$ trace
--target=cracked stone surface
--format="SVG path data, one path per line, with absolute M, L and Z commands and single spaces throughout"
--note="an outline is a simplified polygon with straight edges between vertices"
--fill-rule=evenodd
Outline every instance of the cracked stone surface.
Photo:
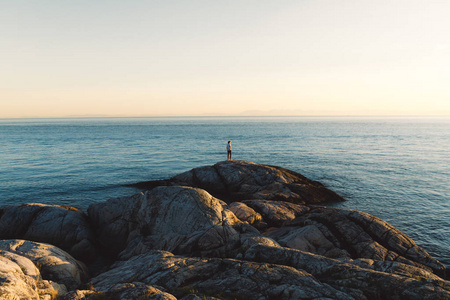
M 363 259 L 341 261 L 294 249 L 264 245 L 254 245 L 246 251 L 244 257 L 249 260 L 260 262 L 269 262 L 305 270 L 319 280 L 347 293 L 356 299 L 427 299 L 450 299 L 450 282 L 445 280 L 425 269 L 397 262 L 388 262 Z
M 44 279 L 51 280 L 60 284 L 64 284 L 68 290 L 78 288 L 82 282 L 86 280 L 88 277 L 87 271 L 85 265 L 75 259 L 66 252 L 56 247 L 51 245 L 22 240 L 0 240 L 0 250 L 24 257 L 31 261 L 39 269 L 39 273 Z M 30 270 L 34 270 L 32 266 L 21 265 Z M 28 274 L 36 275 L 38 274 L 28 272 Z
M 95 238 L 88 221 L 85 213 L 72 207 L 67 207 L 56 205 L 47 205 L 35 203 L 26 204 L 2 207 L 0 217 L 0 239 L 23 239 L 52 244 L 59 247 L 68 252 L 78 259 L 89 261 L 93 259 L 96 255 L 94 243 Z
M 229 210 L 224 207 L 220 201 L 203 190 L 195 188 L 174 186 L 172 187 L 159 187 L 145 193 L 128 198 L 115 199 L 102 203 L 92 204 L 88 210 L 89 215 L 92 220 L 99 238 L 99 242 L 105 247 L 118 253 L 123 250 L 120 257 L 124 258 L 143 253 L 149 250 L 165 250 L 180 254 L 186 254 L 208 256 L 225 256 L 228 251 L 239 248 L 241 235 L 246 233 L 255 235 L 259 233 L 256 229 L 242 222 Z
M 368 258 L 383 261 L 395 261 L 432 270 L 442 275 L 446 268 L 438 261 L 432 257 L 422 248 L 416 245 L 412 239 L 388 223 L 372 215 L 354 210 L 323 207 L 312 207 L 309 211 L 278 228 L 269 228 L 264 234 L 280 243 L 281 245 L 330 257 Z
M 197 187 L 204 189 L 213 195 L 228 202 L 234 202 L 249 199 L 279 200 L 302 204 L 309 203 L 336 202 L 345 200 L 334 192 L 326 188 L 320 183 L 309 179 L 298 173 L 280 167 L 264 165 L 246 161 L 223 161 L 212 166 L 198 167 L 167 180 L 142 182 L 134 185 L 138 187 L 150 189 L 159 185 L 177 185 Z
M 64 251 L 54 246 L 21 240 L 0 241 L 0 298 L 88 300 L 103 299 L 182 299 L 186 300 L 209 299 L 379 299 L 450 299 L 450 283 L 446 277 L 446 268 L 411 239 L 393 226 L 374 216 L 360 211 L 320 206 L 316 202 L 331 201 L 335 195 L 320 185 L 286 169 L 239 161 L 232 161 L 194 169 L 176 176 L 170 180 L 146 183 L 149 189 L 139 194 L 90 205 L 87 214 L 65 207 L 34 204 L 0 209 L 0 233 L 24 236 L 35 239 L 45 238 L 76 253 L 73 248 L 89 253 L 91 247 L 102 256 L 89 266 L 96 272 L 90 279 L 83 265 Z
M 103 291 L 111 288 L 116 283 L 129 280 L 158 285 L 170 290 L 174 295 L 178 290 L 180 294 L 185 290 L 193 289 L 201 293 L 215 293 L 219 298 L 228 297 L 237 297 L 241 299 L 312 299 L 324 297 L 335 299 L 353 299 L 352 297 L 325 284 L 321 283 L 308 273 L 291 267 L 264 263 L 259 263 L 230 259 L 223 259 L 211 258 L 207 259 L 180 257 L 167 252 L 159 251 L 149 253 L 134 257 L 128 261 L 118 262 L 107 272 L 92 279 L 91 282 L 97 290 Z

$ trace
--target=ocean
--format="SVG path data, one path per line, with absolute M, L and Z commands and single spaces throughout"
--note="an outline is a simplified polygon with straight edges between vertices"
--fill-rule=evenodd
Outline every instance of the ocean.
M 226 159 L 226 142 L 231 139 L 233 148 L 233 159 L 280 166 L 296 171 L 310 178 L 321 182 L 348 200 L 332 206 L 356 209 L 378 216 L 403 231 L 431 254 L 449 267 L 450 257 L 450 118 L 425 117 L 184 117 L 168 118 L 92 118 L 70 119 L 0 119 L 0 206 L 32 202 L 67 205 L 86 210 L 91 203 L 133 194 L 140 191 L 123 185 L 142 181 L 164 179 L 199 166 L 210 165 Z

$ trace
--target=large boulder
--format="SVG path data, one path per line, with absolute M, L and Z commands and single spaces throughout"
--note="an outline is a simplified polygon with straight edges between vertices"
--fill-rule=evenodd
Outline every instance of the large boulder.
M 159 187 L 145 193 L 139 194 L 129 198 L 113 199 L 103 203 L 96 203 L 89 206 L 88 213 L 99 238 L 100 243 L 114 255 L 125 249 L 127 250 L 122 255 L 130 257 L 152 249 L 171 251 L 178 254 L 207 255 L 211 256 L 216 255 L 223 256 L 228 251 L 239 247 L 241 233 L 251 233 L 258 235 L 258 231 L 249 225 L 241 222 L 232 212 L 223 206 L 222 202 L 205 191 L 200 189 L 187 187 L 171 186 L 173 187 Z
M 106 291 L 118 283 L 136 281 L 151 285 L 163 286 L 169 293 L 179 297 L 191 292 L 207 295 L 213 295 L 221 299 L 320 299 L 353 299 L 350 295 L 346 294 L 318 281 L 308 273 L 291 267 L 264 263 L 258 263 L 240 260 L 213 258 L 206 259 L 175 256 L 168 252 L 156 251 L 136 256 L 126 261 L 117 262 L 110 270 L 92 279 L 91 283 L 98 291 Z
M 450 299 L 450 282 L 446 281 L 425 269 L 397 262 L 376 261 L 368 259 L 362 259 L 342 261 L 298 250 L 280 247 L 274 247 L 260 244 L 251 246 L 244 254 L 245 259 L 258 262 L 268 262 L 280 265 L 290 266 L 310 273 L 322 283 L 326 283 L 337 289 L 347 293 L 356 299 L 418 299 Z
M 37 267 L 27 258 L 8 251 L 0 250 L 0 299 L 33 299 L 37 300 L 44 299 L 54 299 L 59 295 L 63 295 L 66 291 L 65 287 L 53 282 L 47 280 L 43 280 Z
M 196 187 L 204 189 L 213 195 L 228 202 L 233 202 L 245 199 L 256 199 L 279 200 L 303 204 L 308 203 L 317 203 L 343 201 L 344 199 L 334 192 L 324 187 L 324 185 L 316 181 L 311 180 L 296 172 L 275 166 L 264 165 L 246 161 L 224 161 L 211 166 L 199 167 L 178 175 L 168 180 L 152 181 L 142 182 L 132 185 L 141 188 L 150 189 L 162 185 L 178 185 Z
M 76 208 L 56 205 L 48 205 L 33 203 L 19 205 L 7 206 L 0 209 L 0 239 L 22 239 L 51 244 L 56 246 L 68 252 L 76 258 L 85 261 L 91 261 L 96 257 L 96 252 L 94 244 L 95 238 L 88 222 L 86 214 Z
M 264 232 L 266 236 L 275 240 L 282 246 L 335 258 L 365 258 L 380 261 L 395 261 L 434 271 L 437 274 L 444 275 L 445 267 L 438 261 L 429 255 L 425 250 L 418 246 L 406 235 L 391 225 L 376 217 L 369 214 L 353 210 L 324 207 L 311 207 L 311 209 L 291 221 L 283 223 L 283 227 L 270 228 Z
M 0 240 L 0 250 L 4 253 L 11 253 L 17 256 L 23 257 L 30 261 L 36 266 L 39 271 L 38 272 L 29 264 L 20 263 L 21 267 L 25 267 L 26 274 L 35 277 L 39 275 L 46 280 L 50 280 L 59 284 L 63 284 L 69 290 L 78 288 L 81 284 L 87 280 L 88 276 L 87 270 L 84 264 L 78 261 L 64 251 L 52 245 L 45 244 L 22 240 Z M 3 254 L 4 258 L 7 255 Z

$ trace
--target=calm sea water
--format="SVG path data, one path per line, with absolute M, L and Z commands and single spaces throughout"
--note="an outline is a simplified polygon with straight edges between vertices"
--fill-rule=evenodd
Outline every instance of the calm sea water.
M 247 160 L 259 163 L 277 165 L 297 171 L 314 180 L 320 181 L 349 200 L 337 206 L 362 210 L 386 220 L 410 236 L 421 246 L 448 266 L 450 261 L 450 118 L 237 118 L 153 118 L 81 119 L 36 119 L 0 120 L 0 205 L 34 202 L 69 205 L 85 209 L 92 203 L 134 193 L 138 190 L 122 186 L 134 182 L 167 178 L 199 166 L 209 165 L 226 159 L 225 142 L 232 140 L 234 159 Z

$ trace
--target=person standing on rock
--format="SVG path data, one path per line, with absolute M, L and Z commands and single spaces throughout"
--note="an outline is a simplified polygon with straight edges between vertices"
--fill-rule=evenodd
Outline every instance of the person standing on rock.
M 232 152 L 231 141 L 228 141 L 226 148 L 227 148 L 227 160 L 232 160 Z

